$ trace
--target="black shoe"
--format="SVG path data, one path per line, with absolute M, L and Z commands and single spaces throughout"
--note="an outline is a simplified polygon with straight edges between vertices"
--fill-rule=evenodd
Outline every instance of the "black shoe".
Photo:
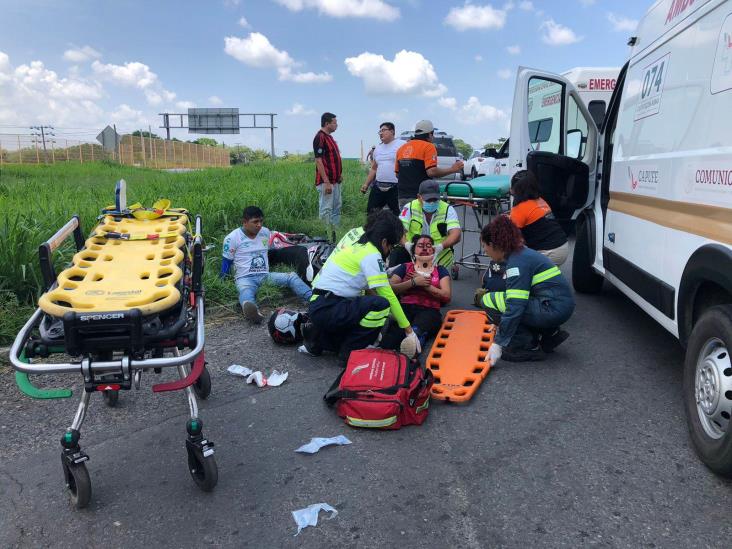
M 559 329 L 557 329 L 551 334 L 547 336 L 542 336 L 540 343 L 541 349 L 546 353 L 550 353 L 554 351 L 554 349 L 563 343 L 569 336 L 569 332 Z
M 307 354 L 314 356 L 320 356 L 323 351 L 322 347 L 318 344 L 318 331 L 316 326 L 311 322 L 302 323 L 301 329 L 303 337 L 303 344 L 302 346 Z
M 543 361 L 545 358 L 545 354 L 538 346 L 532 349 L 518 348 L 513 349 L 509 348 L 504 348 L 502 352 L 501 358 L 509 362 L 528 362 Z

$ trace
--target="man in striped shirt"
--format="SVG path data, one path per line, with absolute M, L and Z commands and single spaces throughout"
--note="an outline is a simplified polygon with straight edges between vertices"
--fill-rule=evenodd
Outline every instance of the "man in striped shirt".
M 340 216 L 342 201 L 341 195 L 342 167 L 341 156 L 337 144 L 331 135 L 338 127 L 336 115 L 332 113 L 326 112 L 321 117 L 321 128 L 316 135 L 313 141 L 313 148 L 316 165 L 316 177 L 315 182 L 319 195 L 319 216 L 332 227 L 338 226 L 340 222 Z

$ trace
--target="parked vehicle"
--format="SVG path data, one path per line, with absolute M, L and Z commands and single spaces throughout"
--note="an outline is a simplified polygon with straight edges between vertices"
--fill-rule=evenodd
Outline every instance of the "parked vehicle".
M 702 461 L 717 474 L 732 476 L 732 222 L 732 145 L 727 114 L 732 111 L 732 0 L 682 1 L 658 0 L 638 25 L 637 36 L 630 39 L 630 58 L 621 71 L 600 130 L 579 92 L 568 78 L 543 71 L 520 67 L 513 101 L 508 166 L 511 173 L 528 167 L 537 173 L 544 195 L 558 218 L 577 218 L 572 277 L 577 292 L 598 292 L 607 279 L 674 336 L 684 346 L 683 396 L 691 440 Z
M 458 152 L 453 140 L 453 136 L 446 133 L 435 128 L 433 142 L 437 150 L 437 155 L 438 167 L 443 168 L 450 168 L 458 159 Z M 401 140 L 410 141 L 414 136 L 414 131 L 404 131 L 400 136 Z M 461 174 L 451 174 L 440 179 L 449 181 L 459 179 Z

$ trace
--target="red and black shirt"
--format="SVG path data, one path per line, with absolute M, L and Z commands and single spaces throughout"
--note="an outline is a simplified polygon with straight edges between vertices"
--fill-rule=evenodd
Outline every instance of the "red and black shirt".
M 320 129 L 313 140 L 313 149 L 315 158 L 321 158 L 323 163 L 324 169 L 330 183 L 340 183 L 342 179 L 342 167 L 341 156 L 336 141 L 328 134 Z M 324 182 L 316 165 L 316 177 L 315 182 L 316 186 Z

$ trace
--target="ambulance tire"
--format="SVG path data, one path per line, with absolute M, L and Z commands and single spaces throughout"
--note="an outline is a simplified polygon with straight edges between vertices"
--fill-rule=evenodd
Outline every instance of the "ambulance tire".
M 594 261 L 591 221 L 586 214 L 582 214 L 577 218 L 576 233 L 576 238 L 573 256 L 572 267 L 572 281 L 574 289 L 580 293 L 599 293 L 602 289 L 604 278 L 593 270 L 592 265 Z
M 702 462 L 711 470 L 717 474 L 726 477 L 732 477 L 732 420 L 727 425 L 726 430 L 714 432 L 715 436 L 710 436 L 707 430 L 714 430 L 720 426 L 710 421 L 697 401 L 697 378 L 701 376 L 707 379 L 716 380 L 703 396 L 711 405 L 712 419 L 715 413 L 720 413 L 722 417 L 729 417 L 732 406 L 732 361 L 729 354 L 732 349 L 732 305 L 719 305 L 711 308 L 704 312 L 695 324 L 688 341 L 683 372 L 683 397 L 690 436 L 695 449 Z

